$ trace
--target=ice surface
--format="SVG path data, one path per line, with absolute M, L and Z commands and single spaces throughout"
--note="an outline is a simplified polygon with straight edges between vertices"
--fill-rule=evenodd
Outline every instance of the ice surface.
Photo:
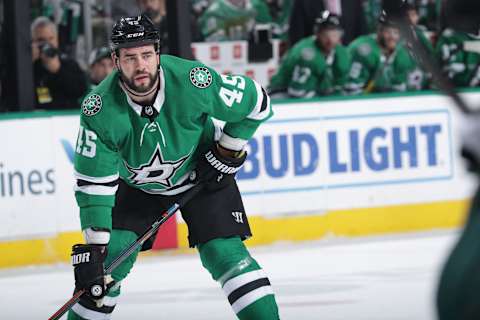
M 433 302 L 439 268 L 458 233 L 442 231 L 426 233 L 394 236 L 345 239 L 334 239 L 298 244 L 282 244 L 253 248 L 251 252 L 268 274 L 277 296 L 282 319 L 303 320 L 435 320 Z M 116 320 L 125 319 L 175 319 L 222 320 L 235 318 L 223 293 L 202 267 L 197 254 L 170 254 L 140 259 L 123 285 L 121 298 L 112 318 Z M 0 272 L 0 319 L 46 319 L 66 301 L 72 290 L 73 276 L 68 264 L 44 267 L 33 267 Z

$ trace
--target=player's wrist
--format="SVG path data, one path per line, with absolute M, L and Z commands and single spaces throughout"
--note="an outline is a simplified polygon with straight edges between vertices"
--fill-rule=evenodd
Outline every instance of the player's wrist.
M 243 150 L 237 151 L 226 148 L 219 144 L 216 144 L 216 147 L 219 154 L 220 155 L 223 157 L 230 158 L 239 158 L 243 155 L 245 151 Z
M 110 240 L 110 231 L 105 228 L 91 227 L 83 230 L 83 234 L 86 244 L 104 245 L 108 245 L 108 244 Z

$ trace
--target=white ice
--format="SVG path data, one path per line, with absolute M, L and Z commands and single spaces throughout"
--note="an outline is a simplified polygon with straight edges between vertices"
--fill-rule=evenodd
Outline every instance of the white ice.
M 252 253 L 268 274 L 275 291 L 281 314 L 281 319 L 302 320 L 435 320 L 434 297 L 440 267 L 457 236 L 457 232 L 440 231 L 427 233 L 392 236 L 345 239 L 332 239 L 299 244 L 278 244 L 250 249 Z M 125 319 L 175 319 L 222 320 L 235 318 L 223 293 L 202 267 L 196 253 L 180 255 L 171 253 L 140 259 L 123 285 L 121 298 L 112 318 L 116 320 Z M 46 267 L 33 267 L 0 272 L 0 319 L 47 319 L 71 294 L 73 278 L 70 267 L 65 264 Z

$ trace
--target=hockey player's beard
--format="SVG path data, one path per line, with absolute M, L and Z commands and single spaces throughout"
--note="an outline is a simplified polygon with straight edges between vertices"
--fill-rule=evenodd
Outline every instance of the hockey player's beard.
M 152 74 L 148 74 L 149 82 L 149 84 L 145 86 L 141 85 L 141 86 L 136 85 L 134 79 L 136 76 L 146 74 L 141 72 L 136 72 L 130 79 L 126 77 L 124 73 L 120 70 L 120 76 L 122 81 L 127 88 L 130 93 L 137 96 L 144 96 L 149 94 L 154 90 L 155 90 L 154 86 L 156 86 L 158 78 L 159 78 L 158 72 L 156 72 Z

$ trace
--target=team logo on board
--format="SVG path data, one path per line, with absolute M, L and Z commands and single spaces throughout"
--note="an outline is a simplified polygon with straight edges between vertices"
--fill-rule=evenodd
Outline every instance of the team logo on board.
M 173 161 L 168 161 L 164 160 L 159 144 L 156 148 L 151 156 L 149 161 L 135 168 L 131 166 L 126 162 L 124 162 L 127 169 L 132 174 L 128 177 L 132 183 L 136 185 L 142 185 L 150 183 L 157 183 L 167 188 L 171 188 L 173 186 L 172 179 L 176 172 L 184 163 L 190 155 L 190 153 L 179 160 Z
M 190 79 L 193 85 L 199 88 L 207 88 L 212 82 L 212 76 L 208 68 L 204 67 L 196 67 L 190 70 Z
M 94 94 L 90 96 L 85 100 L 84 101 L 82 105 L 82 112 L 87 116 L 92 116 L 98 113 L 101 109 L 102 105 L 102 101 L 101 97 L 97 94 Z

